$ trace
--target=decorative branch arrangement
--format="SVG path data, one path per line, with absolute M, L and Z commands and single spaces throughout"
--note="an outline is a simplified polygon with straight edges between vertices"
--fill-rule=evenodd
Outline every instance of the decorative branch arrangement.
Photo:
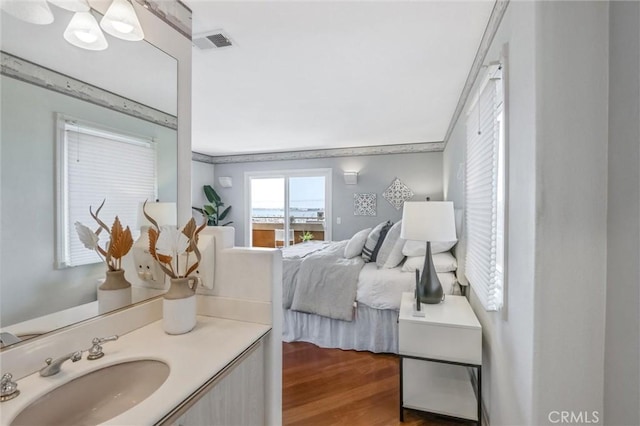
M 106 264 L 110 272 L 122 270 L 122 259 L 129 251 L 133 245 L 133 238 L 129 227 L 123 228 L 117 215 L 110 229 L 98 216 L 106 201 L 105 198 L 94 214 L 90 205 L 89 210 L 93 219 L 98 223 L 99 227 L 95 232 L 78 221 L 74 224 L 80 240 L 87 249 L 94 250 Z M 104 229 L 111 237 L 104 248 L 99 245 L 100 234 Z
M 171 226 L 167 226 L 159 227 L 157 223 L 146 211 L 146 201 L 143 206 L 143 211 L 144 215 L 153 226 L 149 228 L 148 232 L 149 240 L 149 253 L 156 260 L 163 271 L 171 278 L 182 278 L 187 277 L 197 269 L 201 260 L 201 254 L 197 246 L 199 233 L 208 225 L 206 221 L 198 228 L 195 221 L 192 217 L 182 230 Z M 189 258 L 192 253 L 196 258 L 196 262 L 189 266 Z M 182 266 L 180 259 L 183 259 Z

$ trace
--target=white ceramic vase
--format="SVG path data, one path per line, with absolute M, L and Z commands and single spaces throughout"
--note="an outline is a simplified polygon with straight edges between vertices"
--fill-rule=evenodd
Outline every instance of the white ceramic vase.
M 166 333 L 174 335 L 187 333 L 195 327 L 196 323 L 196 299 L 195 292 L 197 285 L 197 277 L 187 277 L 185 278 L 172 278 L 170 287 L 163 297 L 163 328 Z
M 103 314 L 123 307 L 128 306 L 132 303 L 132 290 L 131 285 L 124 276 L 124 270 L 118 270 L 116 271 L 107 271 L 105 281 L 99 286 L 97 291 L 98 309 L 98 314 Z

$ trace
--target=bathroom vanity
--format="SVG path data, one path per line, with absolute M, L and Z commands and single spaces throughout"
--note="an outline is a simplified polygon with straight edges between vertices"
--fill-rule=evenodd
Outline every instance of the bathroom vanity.
M 20 424 L 20 415 L 27 410 L 38 410 L 39 401 L 60 397 L 62 402 L 48 405 L 42 412 L 49 420 L 57 417 L 67 425 L 87 419 L 89 424 L 121 425 L 125 424 L 192 425 L 248 425 L 281 424 L 281 330 L 279 282 L 282 273 L 281 254 L 276 250 L 258 250 L 233 247 L 233 229 L 215 229 L 216 247 L 216 284 L 213 290 L 201 289 L 197 297 L 197 325 L 191 332 L 180 335 L 167 335 L 162 328 L 162 299 L 155 299 L 54 332 L 0 351 L 1 373 L 12 373 L 20 391 L 16 398 L 0 403 L 0 425 Z M 43 378 L 39 373 L 48 357 L 58 359 L 78 350 L 83 350 L 83 358 L 77 362 L 65 361 L 59 373 Z M 144 367 L 119 372 L 123 364 L 165 364 L 166 379 L 145 376 Z M 118 334 L 120 338 L 103 344 L 104 357 L 89 361 L 86 355 L 94 337 L 105 337 Z M 147 381 L 159 383 L 144 395 L 137 395 L 134 388 Z M 130 401 L 115 401 L 121 397 Z

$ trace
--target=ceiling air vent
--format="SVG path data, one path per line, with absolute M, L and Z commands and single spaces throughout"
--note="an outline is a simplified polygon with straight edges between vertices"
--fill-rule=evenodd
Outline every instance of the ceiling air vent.
M 216 30 L 202 34 L 199 34 L 193 37 L 193 44 L 200 49 L 204 50 L 209 49 L 223 48 L 232 46 L 232 41 L 225 33 L 220 30 Z

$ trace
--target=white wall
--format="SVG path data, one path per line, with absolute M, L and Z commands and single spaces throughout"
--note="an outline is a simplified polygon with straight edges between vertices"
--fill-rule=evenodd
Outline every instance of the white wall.
M 492 425 L 550 424 L 549 413 L 554 410 L 599 412 L 602 422 L 603 390 L 606 236 L 607 152 L 608 2 L 511 2 L 485 62 L 497 59 L 500 47 L 508 43 L 507 79 L 508 161 L 509 184 L 508 215 L 509 225 L 507 274 L 504 309 L 500 312 L 484 312 L 472 291 L 471 303 L 483 326 L 485 379 L 483 393 Z M 463 197 L 463 184 L 456 177 L 458 165 L 464 161 L 464 117 L 457 125 L 444 153 L 444 178 L 445 198 L 460 202 Z
M 605 351 L 604 423 L 608 425 L 640 425 L 640 326 L 640 226 L 640 88 L 640 4 L 636 2 L 612 2 L 610 10 L 610 69 L 609 98 L 608 203 L 607 258 L 606 342 Z
M 471 304 L 483 327 L 483 398 L 492 425 L 516 425 L 533 424 L 533 330 L 534 291 L 535 193 L 535 93 L 533 83 L 535 77 L 534 48 L 534 4 L 530 2 L 511 2 L 508 7 L 488 54 L 485 63 L 497 60 L 504 45 L 508 43 L 508 63 L 506 68 L 507 88 L 507 109 L 508 123 L 507 136 L 509 147 L 508 167 L 510 179 L 508 196 L 510 229 L 516 230 L 508 234 L 508 274 L 505 292 L 505 304 L 502 312 L 486 312 L 472 290 L 470 297 Z M 459 165 L 464 163 L 466 136 L 466 115 L 462 115 L 457 123 L 444 151 L 443 160 L 445 198 L 453 201 L 458 206 L 464 207 L 464 185 L 458 176 Z
M 244 220 L 244 171 L 258 171 L 327 168 L 333 169 L 332 206 L 333 213 L 332 240 L 341 240 L 350 238 L 358 230 L 373 226 L 385 220 L 397 221 L 401 219 L 401 210 L 397 210 L 381 196 L 396 176 L 415 192 L 414 200 L 423 200 L 428 196 L 435 200 L 441 200 L 443 196 L 442 189 L 442 153 L 421 153 L 419 154 L 399 154 L 300 160 L 223 164 L 217 164 L 215 168 L 215 176 L 230 176 L 233 180 L 233 188 L 220 188 L 216 181 L 216 190 L 226 204 L 233 206 L 229 218 L 234 221 L 233 225 L 236 229 L 236 246 L 243 246 L 245 237 Z M 353 216 L 353 193 L 377 193 L 377 217 Z M 345 185 L 343 175 L 343 171 L 359 171 L 358 185 Z M 336 217 L 341 217 L 341 224 L 336 223 Z

